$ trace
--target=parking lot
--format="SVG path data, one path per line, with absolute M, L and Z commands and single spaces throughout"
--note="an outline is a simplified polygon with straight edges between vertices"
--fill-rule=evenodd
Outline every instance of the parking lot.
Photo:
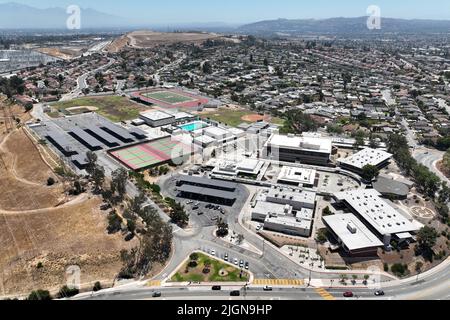
M 195 219 L 196 222 L 203 227 L 215 226 L 220 218 L 226 219 L 226 215 L 228 212 L 226 208 L 217 205 L 189 200 L 183 200 L 182 202 L 185 206 L 186 212 L 189 213 L 192 219 Z

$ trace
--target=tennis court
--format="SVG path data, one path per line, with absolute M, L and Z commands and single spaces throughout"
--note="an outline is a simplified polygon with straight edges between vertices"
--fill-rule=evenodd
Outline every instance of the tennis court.
M 122 149 L 111 152 L 111 155 L 132 170 L 140 170 L 160 165 L 171 161 L 172 160 L 191 155 L 193 152 L 190 146 L 177 141 L 173 141 L 170 137 L 142 144 Z
M 158 91 L 160 92 L 156 92 L 148 93 L 144 94 L 145 97 L 151 98 L 155 100 L 161 101 L 165 103 L 173 104 L 184 103 L 188 102 L 193 101 L 193 99 L 189 97 L 173 92 L 169 91 Z

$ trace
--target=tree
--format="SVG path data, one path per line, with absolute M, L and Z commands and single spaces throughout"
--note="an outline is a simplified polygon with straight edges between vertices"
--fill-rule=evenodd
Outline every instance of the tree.
M 112 177 L 111 188 L 114 193 L 117 192 L 120 201 L 122 201 L 126 192 L 126 185 L 128 181 L 128 174 L 127 172 L 124 168 L 120 168 L 112 172 Z
M 363 167 L 361 177 L 366 181 L 371 182 L 378 177 L 380 172 L 379 171 L 378 167 L 371 165 L 367 165 Z
M 417 263 L 416 261 L 415 269 L 416 273 L 419 273 L 417 274 L 421 273 L 423 267 L 423 263 L 419 261 Z
M 397 264 L 392 265 L 391 268 L 392 273 L 399 277 L 402 277 L 408 274 L 409 273 L 408 266 L 405 264 L 395 263 Z
M 39 300 L 40 301 L 47 301 L 52 300 L 52 297 L 49 291 L 40 289 L 31 292 L 28 297 L 27 300 L 31 300 L 35 301 Z
M 431 261 L 433 258 L 433 248 L 437 241 L 438 235 L 437 231 L 435 229 L 428 226 L 424 226 L 418 233 L 417 236 L 417 241 L 418 243 L 417 248 L 419 253 L 426 259 Z
M 113 234 L 121 230 L 122 226 L 122 218 L 117 214 L 115 210 L 112 210 L 108 216 L 108 225 L 107 230 L 109 234 Z
M 213 70 L 212 71 L 212 66 L 210 62 L 209 61 L 205 61 L 203 64 L 202 69 L 203 73 L 207 74 L 211 74 Z
M 97 155 L 93 152 L 92 151 L 88 151 L 86 154 L 86 160 L 87 164 L 86 167 L 86 171 L 92 176 L 97 165 L 97 161 L 98 159 Z
M 227 223 L 221 218 L 217 220 L 217 236 L 222 238 L 228 235 L 229 231 L 229 227 Z
M 297 134 L 295 133 L 312 132 L 317 131 L 318 127 L 315 121 L 312 119 L 310 115 L 306 114 L 299 110 L 290 110 L 284 114 L 284 118 L 285 116 L 285 121 L 284 126 L 280 128 L 280 132 L 284 134 L 293 133 Z
M 57 295 L 57 297 L 58 299 L 69 298 L 79 294 L 79 289 L 75 288 L 70 288 L 66 285 L 64 285 L 59 291 Z
M 171 216 L 171 218 L 172 222 L 180 227 L 183 227 L 187 225 L 189 221 L 189 217 L 186 212 L 183 206 L 179 203 L 177 202 L 173 202 L 171 206 L 172 211 Z
M 100 282 L 98 281 L 94 284 L 93 291 L 96 292 L 102 290 L 102 287 Z
M 96 166 L 93 173 L 92 178 L 94 182 L 96 191 L 97 190 L 101 190 L 105 179 L 105 171 L 103 167 L 97 166 Z
M 27 102 L 29 103 L 26 103 L 24 107 L 25 111 L 26 112 L 30 112 L 33 108 L 33 104 L 31 102 Z
M 237 236 L 237 244 L 240 245 L 243 243 L 245 239 L 244 235 L 240 234 Z
M 327 207 L 323 209 L 322 216 L 328 216 L 333 214 L 330 209 L 328 205 Z
M 47 180 L 47 186 L 53 186 L 55 183 L 55 181 L 53 177 L 49 177 Z

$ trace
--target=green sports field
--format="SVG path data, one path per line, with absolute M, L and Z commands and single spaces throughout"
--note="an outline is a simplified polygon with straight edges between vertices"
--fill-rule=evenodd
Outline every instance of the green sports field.
M 164 102 L 164 103 L 173 104 L 189 102 L 195 100 L 191 98 L 183 95 L 172 92 L 166 91 L 160 91 L 162 92 L 158 92 L 146 93 L 144 95 L 145 97 Z

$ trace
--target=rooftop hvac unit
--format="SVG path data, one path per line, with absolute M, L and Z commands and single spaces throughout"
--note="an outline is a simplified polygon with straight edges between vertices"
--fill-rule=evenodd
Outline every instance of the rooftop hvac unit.
M 351 222 L 350 221 L 347 225 L 347 229 L 353 234 L 356 234 L 357 230 L 356 226 Z

